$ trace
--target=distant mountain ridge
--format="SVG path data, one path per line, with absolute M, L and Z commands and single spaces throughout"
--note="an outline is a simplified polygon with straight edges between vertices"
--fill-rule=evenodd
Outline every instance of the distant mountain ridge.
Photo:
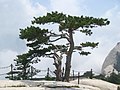
M 119 71 L 120 73 L 120 42 L 118 43 L 117 44 L 110 52 L 106 58 L 103 64 L 101 72 L 103 75 L 107 75 L 107 76 L 111 74 L 113 72 L 117 74 L 118 74 Z

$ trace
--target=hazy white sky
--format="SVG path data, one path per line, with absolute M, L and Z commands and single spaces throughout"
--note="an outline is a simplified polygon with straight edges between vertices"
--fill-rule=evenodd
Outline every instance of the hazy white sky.
M 94 71 L 100 72 L 100 71 L 102 64 L 110 50 L 119 42 L 120 36 L 119 26 L 120 18 L 120 1 L 118 0 L 0 0 L 0 67 L 5 66 L 7 66 L 13 63 L 13 59 L 17 56 L 15 55 L 25 52 L 27 49 L 24 41 L 19 39 L 19 29 L 30 25 L 31 22 L 29 22 L 33 19 L 34 15 L 35 17 L 43 15 L 51 11 L 57 11 L 72 15 L 82 15 L 98 17 L 108 18 L 111 22 L 109 26 L 97 28 L 93 30 L 94 34 L 90 37 L 87 36 L 87 37 L 81 34 L 76 34 L 75 37 L 76 38 L 75 42 L 78 42 L 78 40 L 82 41 L 86 41 L 90 40 L 91 41 L 95 41 L 100 43 L 97 49 L 92 50 L 92 54 L 86 57 L 87 56 L 80 56 L 79 54 L 75 53 L 73 54 L 72 63 L 72 69 L 74 69 L 78 71 L 81 70 L 90 70 L 92 67 Z M 43 66 L 47 68 L 48 66 L 54 69 L 53 65 L 52 64 L 52 60 L 46 61 L 48 60 L 44 60 L 38 65 L 37 66 L 41 68 L 43 68 Z

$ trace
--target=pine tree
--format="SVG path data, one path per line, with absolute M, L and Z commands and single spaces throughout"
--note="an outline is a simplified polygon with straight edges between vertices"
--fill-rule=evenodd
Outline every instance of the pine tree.
M 18 55 L 16 59 L 14 59 L 15 63 L 15 72 L 16 72 L 18 73 L 15 73 L 14 78 L 15 79 L 19 79 L 26 80 L 30 79 L 39 72 L 39 71 L 32 66 L 32 64 L 37 60 L 33 60 L 33 58 L 30 58 L 30 54 L 26 53 L 27 54 Z
M 91 53 L 89 52 L 85 52 L 83 48 L 90 47 L 95 48 L 100 43 L 96 42 L 83 42 L 76 46 L 74 42 L 73 34 L 78 31 L 87 35 L 91 36 L 93 32 L 92 33 L 91 29 L 100 26 L 105 26 L 109 24 L 110 22 L 106 19 L 101 18 L 97 18 L 85 16 L 72 16 L 61 13 L 59 13 L 56 11 L 57 12 L 47 13 L 47 15 L 38 17 L 39 18 L 34 18 L 34 20 L 32 22 L 32 26 L 28 27 L 24 29 L 21 29 L 20 36 L 21 39 L 25 39 L 28 41 L 27 46 L 32 48 L 32 50 L 31 50 L 35 56 L 37 56 L 36 55 L 40 57 L 48 53 L 46 52 L 50 52 L 54 51 L 56 45 L 55 42 L 65 39 L 67 41 L 60 45 L 63 46 L 64 46 L 66 50 L 64 51 L 63 51 L 66 56 L 65 73 L 64 79 L 65 81 L 69 81 L 69 78 L 71 66 L 71 60 L 73 51 L 77 51 L 82 55 L 87 55 Z M 43 29 L 42 30 L 41 25 L 47 25 L 45 24 L 49 25 L 53 25 L 52 24 L 60 26 L 56 32 L 55 30 Z M 40 25 L 38 28 L 37 25 Z

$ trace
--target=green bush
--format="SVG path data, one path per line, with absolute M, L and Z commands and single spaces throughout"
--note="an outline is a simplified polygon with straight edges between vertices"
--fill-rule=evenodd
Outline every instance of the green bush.
M 105 77 L 105 76 L 101 74 L 93 77 L 94 78 L 99 79 L 112 83 L 116 84 L 120 84 L 120 72 L 119 74 L 115 74 L 114 72 L 112 73 L 111 74 L 111 75 L 107 77 Z
M 51 81 L 55 80 L 55 77 L 53 77 L 45 76 L 45 80 Z
M 109 82 L 116 84 L 120 84 L 120 74 L 111 73 L 110 77 L 108 77 L 105 79 Z
M 94 75 L 91 71 L 88 71 L 84 73 L 81 77 L 84 77 L 92 79 Z

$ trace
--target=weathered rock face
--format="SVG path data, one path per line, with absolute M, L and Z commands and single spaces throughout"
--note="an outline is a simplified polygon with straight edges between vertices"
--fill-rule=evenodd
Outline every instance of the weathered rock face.
M 120 42 L 118 43 L 117 44 L 110 52 L 106 58 L 103 64 L 102 69 L 101 71 L 103 75 L 107 75 L 108 76 L 113 72 L 117 74 L 119 71 L 120 73 Z

